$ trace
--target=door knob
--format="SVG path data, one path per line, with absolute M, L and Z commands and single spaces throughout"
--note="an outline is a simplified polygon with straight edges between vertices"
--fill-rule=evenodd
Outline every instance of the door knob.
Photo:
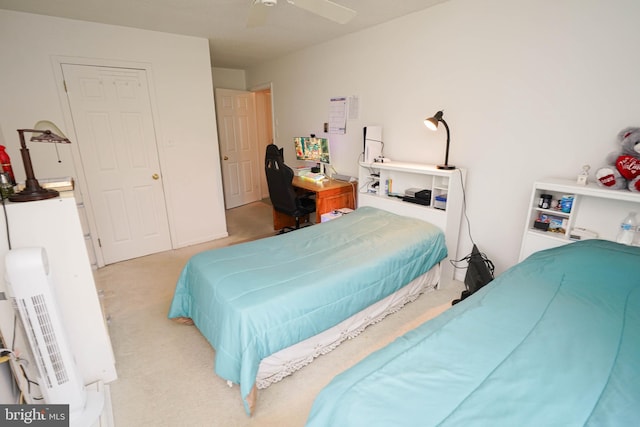
M 155 172 L 152 176 L 152 177 L 154 180 L 158 180 L 159 179 L 159 175 L 156 173 Z
M 228 156 L 224 156 L 223 160 L 224 158 L 224 160 L 228 160 Z

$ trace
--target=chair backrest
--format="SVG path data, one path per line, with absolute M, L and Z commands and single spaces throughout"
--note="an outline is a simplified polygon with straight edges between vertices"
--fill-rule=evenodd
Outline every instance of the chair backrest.
M 298 209 L 297 196 L 292 183 L 294 173 L 292 169 L 285 164 L 282 154 L 282 150 L 273 144 L 269 144 L 266 149 L 265 162 L 265 172 L 271 201 L 274 209 L 289 215 L 295 216 Z

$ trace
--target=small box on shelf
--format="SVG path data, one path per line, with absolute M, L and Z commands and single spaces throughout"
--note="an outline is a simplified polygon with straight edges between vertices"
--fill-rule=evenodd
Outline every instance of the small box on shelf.
M 434 208 L 444 210 L 446 210 L 447 199 L 447 195 L 446 194 L 442 194 L 435 197 L 434 206 Z
M 403 201 L 417 204 L 425 206 L 429 206 L 430 204 L 430 200 L 428 199 L 424 199 L 416 197 L 407 196 L 403 196 L 402 199 Z
M 534 223 L 533 228 L 537 230 L 546 231 L 549 229 L 549 224 L 548 222 L 544 222 L 540 220 L 535 220 Z
M 553 232 L 560 233 L 566 233 L 567 226 L 568 222 L 567 218 L 565 218 L 558 216 L 550 215 L 546 213 L 541 213 L 538 218 L 534 221 L 533 228 L 537 230 Z

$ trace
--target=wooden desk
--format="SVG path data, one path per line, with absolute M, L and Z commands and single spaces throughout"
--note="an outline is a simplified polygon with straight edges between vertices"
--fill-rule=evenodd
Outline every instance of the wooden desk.
M 322 214 L 327 213 L 340 208 L 345 208 L 356 209 L 356 201 L 355 199 L 357 182 L 348 182 L 336 180 L 325 180 L 318 183 L 303 179 L 297 176 L 294 176 L 292 183 L 295 188 L 305 191 L 315 192 L 316 208 L 316 223 L 320 223 Z M 280 213 L 273 209 L 274 229 L 279 230 L 285 227 L 295 225 L 295 219 L 285 214 Z M 301 220 L 301 223 L 307 222 L 308 218 L 305 220 Z

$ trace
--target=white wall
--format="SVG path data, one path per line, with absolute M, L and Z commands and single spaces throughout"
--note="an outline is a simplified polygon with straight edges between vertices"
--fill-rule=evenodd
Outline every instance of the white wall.
M 616 132 L 627 126 L 640 126 L 640 86 L 638 79 L 640 56 L 635 54 L 640 36 L 640 3 L 635 0 L 450 0 L 427 10 L 305 50 L 247 71 L 247 87 L 272 80 L 277 144 L 285 147 L 285 159 L 294 164 L 292 137 L 316 130 L 327 120 L 330 97 L 358 95 L 360 103 L 359 119 L 348 121 L 348 134 L 332 139 L 333 160 L 338 173 L 356 175 L 356 166 L 362 147 L 362 126 L 370 124 L 383 125 L 384 153 L 390 159 L 438 164 L 444 161 L 445 131 L 430 132 L 421 121 L 441 109 L 451 129 L 450 163 L 467 169 L 467 205 L 473 239 L 495 264 L 498 273 L 517 262 L 532 182 L 546 176 L 575 177 L 587 163 L 593 172 L 615 148 Z M 465 225 L 459 258 L 472 248 Z
M 60 82 L 56 81 L 55 58 L 63 56 L 104 63 L 125 64 L 143 64 L 151 70 L 150 79 L 157 116 L 156 131 L 164 186 L 167 199 L 173 247 L 179 247 L 227 236 L 221 179 L 210 61 L 207 39 L 198 38 L 0 10 L 0 127 L 0 142 L 7 146 L 18 182 L 24 179 L 16 129 L 32 127 L 38 120 L 48 119 L 57 124 L 71 138 L 73 134 L 73 124 L 64 120 L 65 97 L 59 95 Z M 58 146 L 62 163 L 56 161 L 55 147 L 48 144 L 29 144 L 36 178 L 73 176 L 77 179 L 70 147 Z
M 214 88 L 219 88 L 239 90 L 246 90 L 246 74 L 245 70 L 232 69 L 215 67 L 212 70 L 213 82 Z

